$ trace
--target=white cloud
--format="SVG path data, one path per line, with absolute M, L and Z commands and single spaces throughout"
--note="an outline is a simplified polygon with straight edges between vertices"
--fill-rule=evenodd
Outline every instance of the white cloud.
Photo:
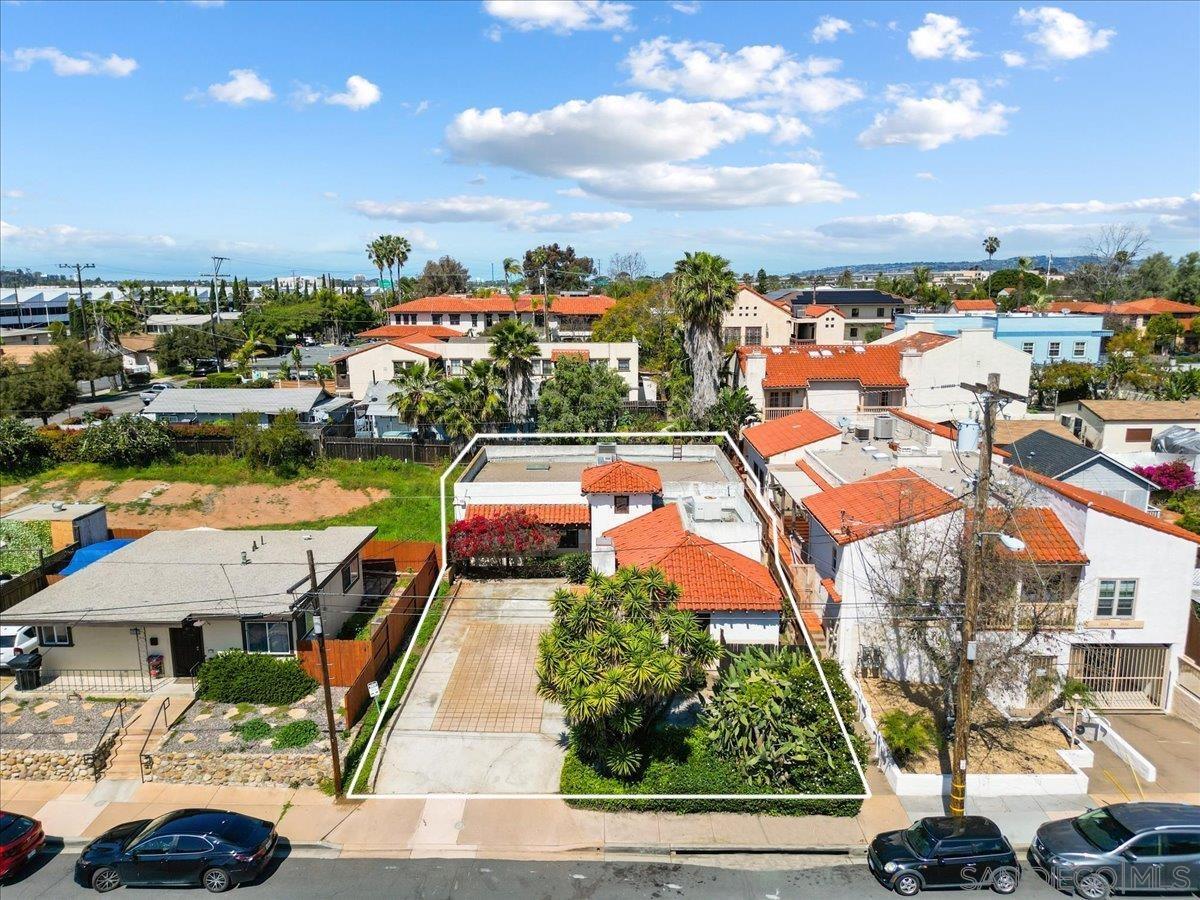
M 419 201 L 400 201 L 389 203 L 366 200 L 354 202 L 352 208 L 368 217 L 427 223 L 452 222 L 509 221 L 548 209 L 550 204 L 540 201 L 490 196 L 460 195 Z
M 754 134 L 767 135 L 778 126 L 771 117 L 758 113 L 741 111 L 716 102 L 691 103 L 674 98 L 656 101 L 639 94 L 602 96 L 589 101 L 573 100 L 540 112 L 505 112 L 498 108 L 464 110 L 448 126 L 445 139 L 457 161 L 491 163 L 543 175 L 568 176 L 583 170 L 693 159 Z
M 429 252 L 435 251 L 440 248 L 437 240 L 422 229 L 418 227 L 408 227 L 405 231 L 405 235 L 409 240 L 413 248 L 420 251 Z
M 429 110 L 431 103 L 428 99 L 420 100 L 413 109 L 413 116 L 419 116 Z
M 958 18 L 931 12 L 926 14 L 923 20 L 924 24 L 911 32 L 908 39 L 908 50 L 917 59 L 934 59 L 949 58 L 955 60 L 969 60 L 980 55 L 971 49 L 971 30 L 962 25 Z
M 194 92 L 189 95 L 189 99 L 205 96 L 215 101 L 237 106 L 241 106 L 251 102 L 264 102 L 272 100 L 275 95 L 268 82 L 264 80 L 252 69 L 234 69 L 229 71 L 230 81 L 211 84 L 204 92 Z
M 561 196 L 575 198 L 585 198 L 589 195 L 582 188 L 576 187 L 558 189 L 554 192 Z
M 7 222 L 0 222 L 0 239 L 31 249 L 54 249 L 78 247 L 131 248 L 171 248 L 176 246 L 175 239 L 167 235 L 135 235 L 81 228 L 63 224 L 41 227 L 20 227 Z
M 345 91 L 327 95 L 324 99 L 325 104 L 340 105 L 355 110 L 364 109 L 378 102 L 381 98 L 381 92 L 379 87 L 362 76 L 358 75 L 352 75 L 347 78 Z
M 55 75 L 62 76 L 75 76 L 98 75 L 121 78 L 128 76 L 139 67 L 137 61 L 131 58 L 122 57 L 114 53 L 106 57 L 90 52 L 84 52 L 78 56 L 71 56 L 55 47 L 43 47 L 39 48 L 19 48 L 13 51 L 11 55 L 4 53 L 3 58 L 16 71 L 28 71 L 37 61 L 49 62 Z
M 482 174 L 478 174 L 467 180 L 467 183 L 471 185 L 477 186 L 485 184 L 487 180 L 486 176 Z
M 820 19 L 817 25 L 812 30 L 810 37 L 814 43 L 829 42 L 835 41 L 840 33 L 853 33 L 853 27 L 848 21 L 824 14 Z
M 1175 196 L 1137 199 L 1128 201 L 1104 201 L 1094 200 L 1075 202 L 1037 202 L 995 205 L 987 207 L 988 212 L 1013 215 L 1069 214 L 1073 215 L 1154 214 L 1166 215 L 1183 213 L 1200 208 L 1200 191 L 1187 196 Z
M 973 79 L 952 79 L 948 84 L 934 86 L 929 96 L 922 98 L 911 96 L 903 86 L 889 88 L 889 96 L 896 101 L 892 108 L 876 115 L 872 125 L 858 136 L 858 143 L 867 147 L 914 145 L 923 150 L 931 150 L 956 140 L 967 140 L 986 135 L 1003 134 L 1007 128 L 1007 116 L 1016 110 L 996 102 L 986 105 L 981 87 Z
M 842 67 L 839 59 L 816 57 L 800 60 L 778 45 L 745 46 L 731 53 L 718 44 L 672 40 L 661 37 L 639 43 L 631 50 L 623 64 L 631 71 L 631 84 L 646 88 L 708 99 L 750 101 L 754 106 L 794 109 L 822 113 L 863 98 L 862 88 L 852 79 L 830 77 Z
M 699 12 L 701 8 L 701 4 L 700 0 L 675 0 L 669 5 L 676 11 L 686 15 L 693 15 Z
M 818 232 L 830 237 L 855 240 L 884 241 L 908 237 L 932 238 L 957 236 L 969 231 L 973 226 L 966 218 L 956 215 L 941 215 L 916 211 L 900 213 L 847 217 L 832 220 L 817 227 Z
M 812 130 L 800 120 L 794 117 L 781 115 L 776 117 L 776 129 L 772 137 L 772 142 L 777 144 L 794 143 L 802 138 L 811 136 Z
M 610 230 L 631 222 L 633 218 L 630 214 L 623 212 L 573 212 L 575 213 L 538 215 L 516 220 L 510 225 L 514 230 L 529 231 L 576 233 Z
M 24 197 L 25 193 L 23 190 L 14 188 L 15 189 L 8 189 L 3 192 L 3 197 L 10 199 L 20 199 Z
M 1012 68 L 1025 66 L 1027 63 L 1027 59 L 1022 53 L 1015 51 L 1005 51 L 1001 53 L 1001 59 L 1006 66 Z
M 1045 6 L 1032 9 L 1019 8 L 1016 19 L 1033 30 L 1026 33 L 1026 40 L 1042 48 L 1047 57 L 1057 60 L 1077 59 L 1107 48 L 1116 31 L 1112 29 L 1098 29 L 1094 24 L 1058 7 Z
M 632 5 L 608 0 L 484 0 L 483 7 L 485 12 L 519 31 L 546 29 L 562 35 L 579 30 L 623 30 L 629 28 Z
M 580 186 L 590 194 L 635 206 L 681 210 L 724 209 L 839 201 L 856 196 L 818 166 L 808 163 L 782 163 L 745 167 L 723 166 L 685 166 L 660 163 L 618 169 L 583 172 L 577 176 Z
M 925 171 L 915 173 L 915 177 L 919 180 L 928 181 L 936 181 L 937 179 L 935 175 L 931 172 Z

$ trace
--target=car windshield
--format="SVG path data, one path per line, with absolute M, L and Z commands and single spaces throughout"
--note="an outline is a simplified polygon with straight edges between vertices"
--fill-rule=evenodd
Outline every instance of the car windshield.
M 164 825 L 171 821 L 176 814 L 171 812 L 149 822 L 141 831 L 136 833 L 126 840 L 124 846 L 129 847 L 136 843 L 149 837 Z
M 16 840 L 27 832 L 33 825 L 33 821 L 25 817 L 9 813 L 0 813 L 0 846 Z
M 905 840 L 909 847 L 919 856 L 923 858 L 929 858 L 934 843 L 932 838 L 922 822 L 917 822 L 905 831 Z
M 1096 809 L 1082 815 L 1073 820 L 1074 827 L 1088 842 L 1105 852 L 1112 851 L 1132 837 L 1133 833 L 1123 825 L 1105 809 Z

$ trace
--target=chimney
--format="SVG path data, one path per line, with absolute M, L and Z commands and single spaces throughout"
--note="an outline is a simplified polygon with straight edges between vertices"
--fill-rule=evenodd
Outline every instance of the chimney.
M 755 405 L 761 410 L 765 409 L 765 394 L 763 385 L 766 375 L 766 354 L 761 350 L 754 350 L 746 354 L 745 359 L 744 384 Z

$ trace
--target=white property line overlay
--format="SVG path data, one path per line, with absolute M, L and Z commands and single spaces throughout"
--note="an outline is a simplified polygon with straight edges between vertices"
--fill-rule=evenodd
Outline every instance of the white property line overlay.
M 873 797 L 865 773 L 801 613 L 789 579 L 782 569 L 777 548 L 772 554 L 778 579 L 784 588 L 825 692 L 863 787 L 863 793 L 844 794 L 623 794 L 499 793 L 466 793 L 444 792 L 382 794 L 349 792 L 345 797 L 355 800 L 468 799 L 595 800 L 865 800 Z M 729 433 L 724 431 L 662 431 L 658 432 L 587 432 L 506 434 L 478 432 L 440 476 L 442 565 L 400 663 L 398 673 L 402 673 L 410 657 L 418 635 L 448 570 L 446 500 L 446 479 L 462 462 L 480 441 L 539 440 L 560 440 L 570 438 L 664 438 L 682 437 L 724 438 L 750 477 L 763 507 L 774 525 L 782 531 L 782 525 L 764 492 L 761 484 Z M 380 731 L 400 680 L 398 676 L 393 682 L 350 783 L 356 785 L 370 754 L 370 749 L 380 737 Z M 381 745 L 376 755 L 376 774 L 384 749 Z

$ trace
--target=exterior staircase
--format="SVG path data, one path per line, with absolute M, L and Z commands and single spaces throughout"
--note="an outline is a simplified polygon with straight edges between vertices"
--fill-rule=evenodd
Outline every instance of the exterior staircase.
M 141 758 L 143 749 L 150 751 L 158 748 L 169 732 L 170 727 L 185 711 L 189 704 L 188 698 L 179 696 L 156 696 L 147 700 L 121 731 L 103 773 L 103 779 L 122 780 L 142 779 Z

